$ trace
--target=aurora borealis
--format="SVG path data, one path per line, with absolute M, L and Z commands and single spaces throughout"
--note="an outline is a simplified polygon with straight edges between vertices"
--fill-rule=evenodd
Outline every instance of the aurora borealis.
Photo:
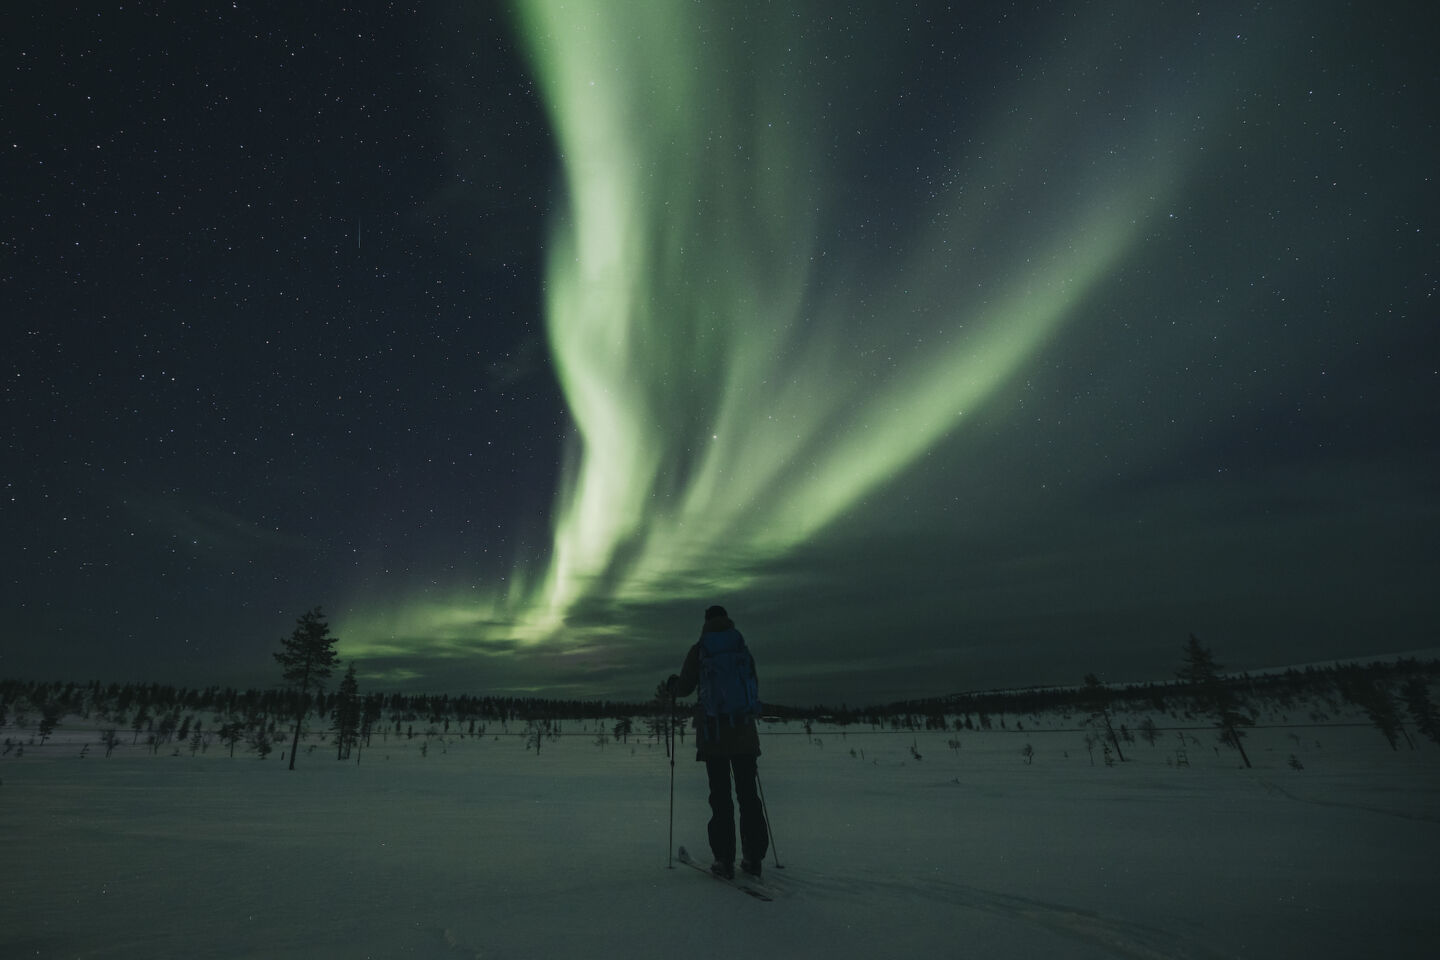
M 1082 193 L 1062 174 L 1056 195 L 1041 189 L 1051 232 L 1026 249 L 1038 265 L 977 257 L 973 238 L 921 227 L 916 250 L 877 272 L 850 262 L 860 287 L 879 290 L 865 307 L 833 295 L 834 272 L 813 266 L 825 231 L 843 227 L 823 184 L 833 180 L 828 116 L 800 132 L 813 109 L 787 61 L 822 62 L 802 28 L 788 51 L 763 49 L 773 38 L 768 8 L 725 9 L 718 25 L 691 21 L 706 10 L 671 4 L 577 11 L 535 3 L 528 30 L 562 150 L 571 209 L 551 240 L 548 314 L 551 349 L 580 438 L 577 465 L 560 497 L 555 555 L 538 600 L 544 612 L 560 619 L 596 585 L 623 602 L 692 594 L 698 585 L 726 592 L 745 589 L 748 568 L 779 558 L 810 539 L 948 434 L 1020 366 L 1129 244 L 1151 180 L 1120 167 Z M 994 183 L 997 170 L 968 171 L 957 146 L 941 143 L 922 176 Z M 961 224 L 980 219 L 959 191 L 935 191 L 931 216 Z M 727 89 L 728 65 L 750 45 L 762 48 L 737 91 Z M 985 299 L 965 289 L 986 274 L 1001 278 Z M 822 74 L 807 83 L 822 90 L 837 81 Z M 646 55 L 669 47 L 672 64 Z M 729 29 L 735 40 L 699 40 Z M 868 124 L 862 103 L 851 118 Z
M 1436 456 L 1426 428 L 1436 396 L 1432 70 L 1403 12 L 1320 5 L 1017 5 L 529 2 L 494 19 L 451 5 L 325 23 L 184 19 L 173 30 L 255 48 L 213 76 L 197 61 L 191 90 L 219 88 L 238 119 L 223 131 L 154 96 L 86 119 L 83 83 L 41 82 L 91 54 L 147 91 L 170 75 L 145 37 L 106 61 L 103 31 L 48 60 L 34 32 L 8 42 L 37 75 L 11 158 L 28 193 L 7 202 L 7 313 L 25 318 L 6 391 L 11 443 L 5 589 L 14 619 L 1 671 L 63 675 L 77 658 L 105 678 L 119 670 L 238 679 L 300 611 L 320 601 L 371 683 L 642 698 L 685 648 L 706 604 L 725 602 L 755 647 L 772 697 L 857 703 L 990 686 L 1166 676 L 1191 631 L 1236 669 L 1434 647 L 1425 596 L 1436 571 Z M 73 146 L 46 123 L 63 113 L 81 127 Z M 93 395 L 110 428 L 77 427 Z M 316 73 L 277 81 L 274 66 L 298 60 Z M 154 144 L 191 143 L 162 168 Z M 91 184 L 80 203 L 56 186 Z

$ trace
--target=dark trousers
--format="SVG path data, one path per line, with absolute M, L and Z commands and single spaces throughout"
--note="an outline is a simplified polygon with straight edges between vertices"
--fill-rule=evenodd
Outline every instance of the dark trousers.
M 712 812 L 708 827 L 709 844 L 716 860 L 725 863 L 734 863 L 736 851 L 734 808 L 731 797 L 731 772 L 733 768 L 736 795 L 740 813 L 740 840 L 744 860 L 758 863 L 764 859 L 769 845 L 768 829 L 757 789 L 757 762 L 754 756 L 714 757 L 705 761 L 709 783 L 709 802 Z

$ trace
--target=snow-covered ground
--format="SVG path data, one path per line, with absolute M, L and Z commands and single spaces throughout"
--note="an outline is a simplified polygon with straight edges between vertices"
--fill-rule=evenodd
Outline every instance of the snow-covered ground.
M 0 958 L 571 958 L 962 957 L 989 958 L 1434 957 L 1440 949 L 1440 748 L 1429 741 L 1393 752 L 1374 728 L 1257 728 L 1245 742 L 1256 767 L 1249 771 L 1204 728 L 1191 731 L 1187 766 L 1175 766 L 1178 733 L 1125 745 L 1125 764 L 1092 763 L 1081 733 L 1015 729 L 956 733 L 768 726 L 760 770 L 782 865 L 768 861 L 775 902 L 761 903 L 666 859 L 670 769 L 661 744 L 600 744 L 575 720 L 536 757 L 518 734 L 432 741 L 376 738 L 359 762 L 337 762 L 326 747 L 303 748 L 297 768 L 214 744 L 198 755 L 123 744 L 108 760 L 78 718 L 68 719 L 55 740 L 0 757 Z M 674 776 L 675 842 L 705 854 L 706 785 L 687 741 Z

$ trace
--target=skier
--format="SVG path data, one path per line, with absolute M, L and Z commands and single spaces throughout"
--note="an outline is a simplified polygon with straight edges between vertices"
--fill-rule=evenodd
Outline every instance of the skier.
M 736 844 L 734 808 L 731 798 L 731 772 L 740 814 L 741 870 L 759 880 L 769 843 L 768 827 L 757 788 L 757 759 L 761 752 L 756 724 L 760 707 L 755 664 L 743 638 L 722 606 L 708 607 L 701 637 L 689 650 L 679 675 L 671 675 L 664 684 L 673 697 L 683 697 L 700 688 L 694 716 L 698 760 L 706 763 L 712 816 L 707 827 L 714 862 L 710 870 L 723 878 L 734 879 Z

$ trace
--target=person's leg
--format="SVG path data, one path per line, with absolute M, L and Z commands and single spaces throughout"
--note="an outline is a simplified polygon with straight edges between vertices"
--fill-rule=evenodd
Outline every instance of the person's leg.
M 708 827 L 709 843 L 715 860 L 723 864 L 734 864 L 736 845 L 734 815 L 734 809 L 731 798 L 730 758 L 721 757 L 708 759 L 706 765 L 709 784 L 709 802 L 712 812 Z
M 744 860 L 758 866 L 763 861 L 769 847 L 769 833 L 757 787 L 757 759 L 752 756 L 733 757 L 736 796 L 739 804 L 741 849 Z

